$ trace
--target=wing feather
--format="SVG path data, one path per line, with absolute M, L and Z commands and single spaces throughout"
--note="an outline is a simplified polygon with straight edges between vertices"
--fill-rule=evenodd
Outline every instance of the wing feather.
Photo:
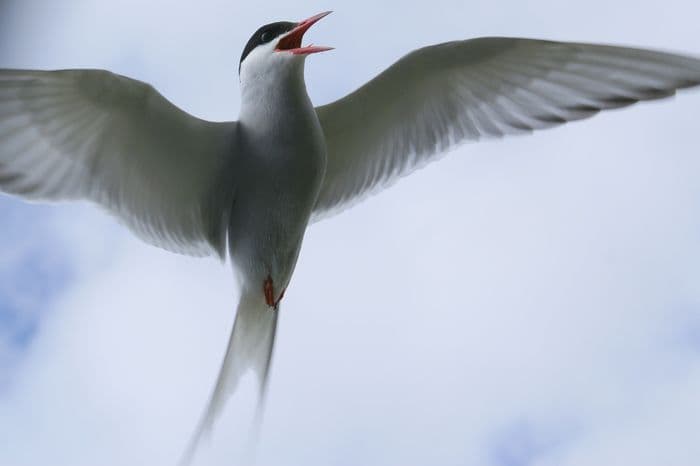
M 397 179 L 435 159 L 443 152 L 463 142 L 530 132 L 590 117 L 604 110 L 625 107 L 639 101 L 659 99 L 674 95 L 677 90 L 700 85 L 700 60 L 691 57 L 648 50 L 601 45 L 507 38 L 480 38 L 471 40 L 445 43 L 420 49 L 408 54 L 364 86 L 338 101 L 317 108 L 317 113 L 326 137 L 328 152 L 327 173 L 312 217 L 318 219 L 338 211 L 387 186 Z
M 97 203 L 115 215 L 133 231 L 148 242 L 172 251 L 194 255 L 224 255 L 225 243 L 220 224 L 227 208 L 227 193 L 233 190 L 221 185 L 222 174 L 231 164 L 236 123 L 213 123 L 198 119 L 180 110 L 147 84 L 102 70 L 68 70 L 54 71 L 4 70 L 0 72 L 0 191 L 39 201 L 85 199 Z

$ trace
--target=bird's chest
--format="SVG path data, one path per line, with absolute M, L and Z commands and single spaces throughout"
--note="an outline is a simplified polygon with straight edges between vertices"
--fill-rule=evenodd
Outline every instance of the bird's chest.
M 287 85 L 252 86 L 249 92 L 256 96 L 255 105 L 247 105 L 241 116 L 243 129 L 242 140 L 246 146 L 242 151 L 248 159 L 246 163 L 252 176 L 247 176 L 244 181 L 249 187 L 248 192 L 252 192 L 270 206 L 270 221 L 287 223 L 286 217 L 294 217 L 288 221 L 307 220 L 320 189 L 326 166 L 326 150 L 325 139 L 316 113 L 302 85 L 293 86 L 295 79 L 281 81 Z
M 246 179 L 249 188 L 247 192 L 255 193 L 256 198 L 264 202 L 268 207 L 266 216 L 269 222 L 285 227 L 289 223 L 306 223 L 316 200 L 325 170 L 326 162 L 325 144 L 318 123 L 313 121 L 307 122 L 300 118 L 283 120 L 263 134 L 257 136 L 248 152 L 253 157 L 250 161 L 251 176 Z

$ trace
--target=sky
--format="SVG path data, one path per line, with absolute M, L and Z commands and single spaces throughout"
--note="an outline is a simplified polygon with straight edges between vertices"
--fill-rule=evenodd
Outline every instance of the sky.
M 266 413 L 255 456 L 259 465 L 320 465 L 571 466 L 596 464 L 695 465 L 700 454 L 700 186 L 700 154 L 697 138 L 700 91 L 687 91 L 670 100 L 639 105 L 538 134 L 464 146 L 350 210 L 311 226 L 282 309 Z M 111 218 L 90 204 L 37 205 L 2 196 L 0 202 L 0 462 L 3 466 L 68 465 L 164 465 L 176 462 L 208 398 L 226 345 L 237 296 L 231 271 L 217 260 L 181 257 L 142 243 Z M 0 0 L 0 68 L 104 68 L 149 82 L 181 108 L 208 120 L 236 119 L 239 106 L 237 67 L 242 46 L 260 25 L 277 20 L 299 20 L 326 9 L 336 11 L 308 32 L 308 40 L 337 49 L 307 59 L 306 80 L 311 100 L 321 105 L 347 94 L 411 49 L 431 43 L 487 35 L 517 36 L 636 45 L 700 55 L 696 18 L 700 9 L 692 0 L 656 2 L 590 0 L 586 2 L 534 1 L 329 2 L 139 1 L 90 1 Z M 254 391 L 249 379 L 227 408 L 196 464 L 217 465 L 242 464 Z

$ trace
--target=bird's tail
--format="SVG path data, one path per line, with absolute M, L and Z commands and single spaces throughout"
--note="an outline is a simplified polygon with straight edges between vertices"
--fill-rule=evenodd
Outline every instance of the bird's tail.
M 242 376 L 251 368 L 258 380 L 259 396 L 256 422 L 259 422 L 267 387 L 267 379 L 272 357 L 277 322 L 278 310 L 274 310 L 267 305 L 262 292 L 256 293 L 244 290 L 241 296 L 226 352 L 215 387 L 207 407 L 180 463 L 181 466 L 190 465 L 200 441 L 210 432 L 214 422 L 221 412 L 228 398 L 236 389 Z

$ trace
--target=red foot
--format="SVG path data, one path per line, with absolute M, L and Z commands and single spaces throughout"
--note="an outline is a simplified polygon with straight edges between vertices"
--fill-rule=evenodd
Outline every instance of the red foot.
M 276 303 L 274 297 L 274 292 L 272 278 L 268 275 L 263 284 L 263 290 L 266 302 L 267 305 L 271 307 L 276 307 Z
M 263 283 L 263 290 L 266 302 L 266 304 L 276 310 L 277 310 L 280 302 L 284 296 L 286 289 L 282 291 L 278 299 L 276 301 L 274 298 L 274 290 L 272 278 L 268 274 L 268 276 Z

